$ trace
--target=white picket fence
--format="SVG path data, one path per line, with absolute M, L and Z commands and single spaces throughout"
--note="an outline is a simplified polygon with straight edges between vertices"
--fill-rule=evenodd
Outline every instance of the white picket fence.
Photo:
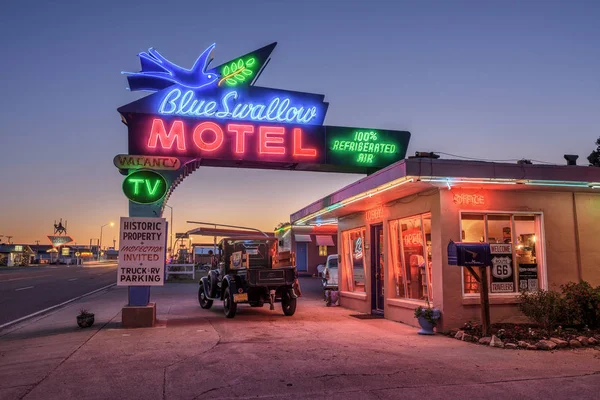
M 192 279 L 195 280 L 195 264 L 167 264 L 166 278 L 168 281 L 170 275 L 192 275 Z

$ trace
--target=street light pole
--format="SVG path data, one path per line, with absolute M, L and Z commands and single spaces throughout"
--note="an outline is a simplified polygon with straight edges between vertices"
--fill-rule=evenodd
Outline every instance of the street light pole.
M 169 243 L 170 251 L 170 256 L 173 257 L 173 211 L 173 207 L 168 205 L 169 204 L 165 204 L 165 206 L 170 208 L 170 218 L 169 227 L 170 235 L 169 239 L 170 245 Z
M 114 226 L 114 223 L 112 222 L 105 224 L 101 226 L 100 236 L 99 241 L 97 260 L 99 261 L 100 260 L 100 256 L 102 240 L 102 235 L 103 227 L 108 226 L 106 225 Z

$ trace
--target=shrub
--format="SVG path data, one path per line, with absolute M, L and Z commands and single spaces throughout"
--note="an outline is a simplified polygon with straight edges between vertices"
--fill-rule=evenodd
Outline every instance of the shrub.
M 568 313 L 568 323 L 574 325 L 586 325 L 590 328 L 595 328 L 600 326 L 600 287 L 594 288 L 587 282 L 583 281 L 578 283 L 571 282 L 561 287 Z
M 541 290 L 532 292 L 522 292 L 519 299 L 520 300 L 519 307 L 520 311 L 527 317 L 539 325 L 539 326 L 547 331 L 553 330 L 566 321 L 566 315 L 565 301 L 559 292 L 548 291 Z

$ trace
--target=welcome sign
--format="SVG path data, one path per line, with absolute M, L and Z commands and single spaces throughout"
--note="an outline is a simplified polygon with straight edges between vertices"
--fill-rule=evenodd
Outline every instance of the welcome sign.
M 410 133 L 405 131 L 325 126 L 324 122 L 329 104 L 323 95 L 254 86 L 269 60 L 277 43 L 273 43 L 212 68 L 210 66 L 215 45 L 209 46 L 197 59 L 189 69 L 175 65 L 153 48 L 139 54 L 141 70 L 137 72 L 126 72 L 130 91 L 149 91 L 153 93 L 118 109 L 129 131 L 129 156 L 172 157 L 181 160 L 183 165 L 193 160 L 209 166 L 266 168 L 365 173 L 371 172 L 405 158 Z

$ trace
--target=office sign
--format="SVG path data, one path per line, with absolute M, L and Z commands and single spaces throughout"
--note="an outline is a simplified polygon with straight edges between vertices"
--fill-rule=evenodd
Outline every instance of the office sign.
M 160 218 L 120 217 L 120 234 L 119 262 L 117 278 L 117 286 L 162 286 L 164 282 L 164 273 L 166 246 L 166 219 Z

